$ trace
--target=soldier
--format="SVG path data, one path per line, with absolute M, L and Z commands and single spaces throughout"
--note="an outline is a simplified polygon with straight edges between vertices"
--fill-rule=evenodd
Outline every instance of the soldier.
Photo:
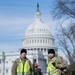
M 27 51 L 26 49 L 22 49 L 20 53 L 20 57 L 16 59 L 12 66 L 11 75 L 33 75 L 33 67 L 29 59 L 26 57 Z
M 67 73 L 66 67 L 67 69 L 67 62 L 66 61 L 62 59 L 63 58 L 59 56 L 55 56 L 55 52 L 54 49 L 49 49 L 48 52 L 49 60 L 48 64 L 48 68 L 47 71 L 48 69 L 48 74 L 51 75 L 65 75 L 66 71 Z

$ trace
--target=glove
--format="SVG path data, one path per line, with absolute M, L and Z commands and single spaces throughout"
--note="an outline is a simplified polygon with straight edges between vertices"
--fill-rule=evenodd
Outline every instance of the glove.
M 53 62 L 52 65 L 55 66 L 55 62 Z

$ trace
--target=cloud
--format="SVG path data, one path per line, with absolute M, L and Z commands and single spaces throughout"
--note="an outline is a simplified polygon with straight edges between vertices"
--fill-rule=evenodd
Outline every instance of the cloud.
M 14 36 L 19 36 L 23 34 L 24 32 L 25 34 L 25 31 L 30 24 L 31 24 L 32 18 L 28 18 L 18 17 L 13 17 L 15 18 L 11 17 L 12 18 L 4 17 L 0 17 L 0 34 L 1 38 L 3 35 L 3 37 L 6 36 L 10 36 L 10 35 L 12 36 L 16 35 Z M 9 39 L 10 39 L 10 38 L 9 37 Z
M 3 26 L 1 27 L 6 26 L 13 26 L 18 25 L 16 26 L 20 25 L 25 24 L 25 25 L 30 23 L 32 20 L 32 18 L 28 18 L 20 17 L 0 17 L 0 27 Z

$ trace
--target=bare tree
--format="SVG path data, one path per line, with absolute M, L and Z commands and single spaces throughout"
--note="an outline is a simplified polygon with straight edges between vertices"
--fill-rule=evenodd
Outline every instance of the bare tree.
M 75 20 L 75 0 L 54 0 L 54 6 L 51 11 L 51 13 L 54 19 L 59 19 L 63 17 L 74 18 Z M 50 7 L 50 9 L 51 9 L 51 8 Z
M 75 63 L 75 57 L 74 59 L 75 55 L 75 24 L 72 25 L 72 23 L 69 27 L 68 25 L 68 28 L 63 28 L 61 24 L 59 29 L 57 29 L 57 33 L 56 33 L 55 37 L 57 41 L 59 48 L 60 49 L 62 50 L 68 59 L 70 63 Z
M 64 52 L 70 63 L 75 63 L 75 23 L 71 22 L 69 25 L 68 24 L 66 28 L 64 28 L 61 23 L 59 30 L 57 30 L 55 37 L 56 38 L 58 42 L 57 42 L 59 45 L 58 49 L 59 48 Z M 52 17 L 56 20 L 65 18 L 69 19 L 67 18 L 71 18 L 75 20 L 75 0 L 54 0 L 53 4 L 54 2 L 54 5 L 51 11 Z M 66 54 L 65 52 L 66 50 Z

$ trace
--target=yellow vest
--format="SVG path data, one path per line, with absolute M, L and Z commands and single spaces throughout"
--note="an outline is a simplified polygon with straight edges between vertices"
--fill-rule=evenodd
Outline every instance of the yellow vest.
M 51 60 L 48 64 L 48 66 L 47 70 L 49 75 L 58 75 L 58 69 L 56 69 L 55 65 L 54 67 Z M 54 58 L 56 58 L 55 56 Z
M 18 62 L 17 71 L 17 75 L 23 75 L 21 74 L 26 75 L 30 75 L 30 66 L 28 61 L 27 59 L 23 65 L 21 58 L 19 64 Z

